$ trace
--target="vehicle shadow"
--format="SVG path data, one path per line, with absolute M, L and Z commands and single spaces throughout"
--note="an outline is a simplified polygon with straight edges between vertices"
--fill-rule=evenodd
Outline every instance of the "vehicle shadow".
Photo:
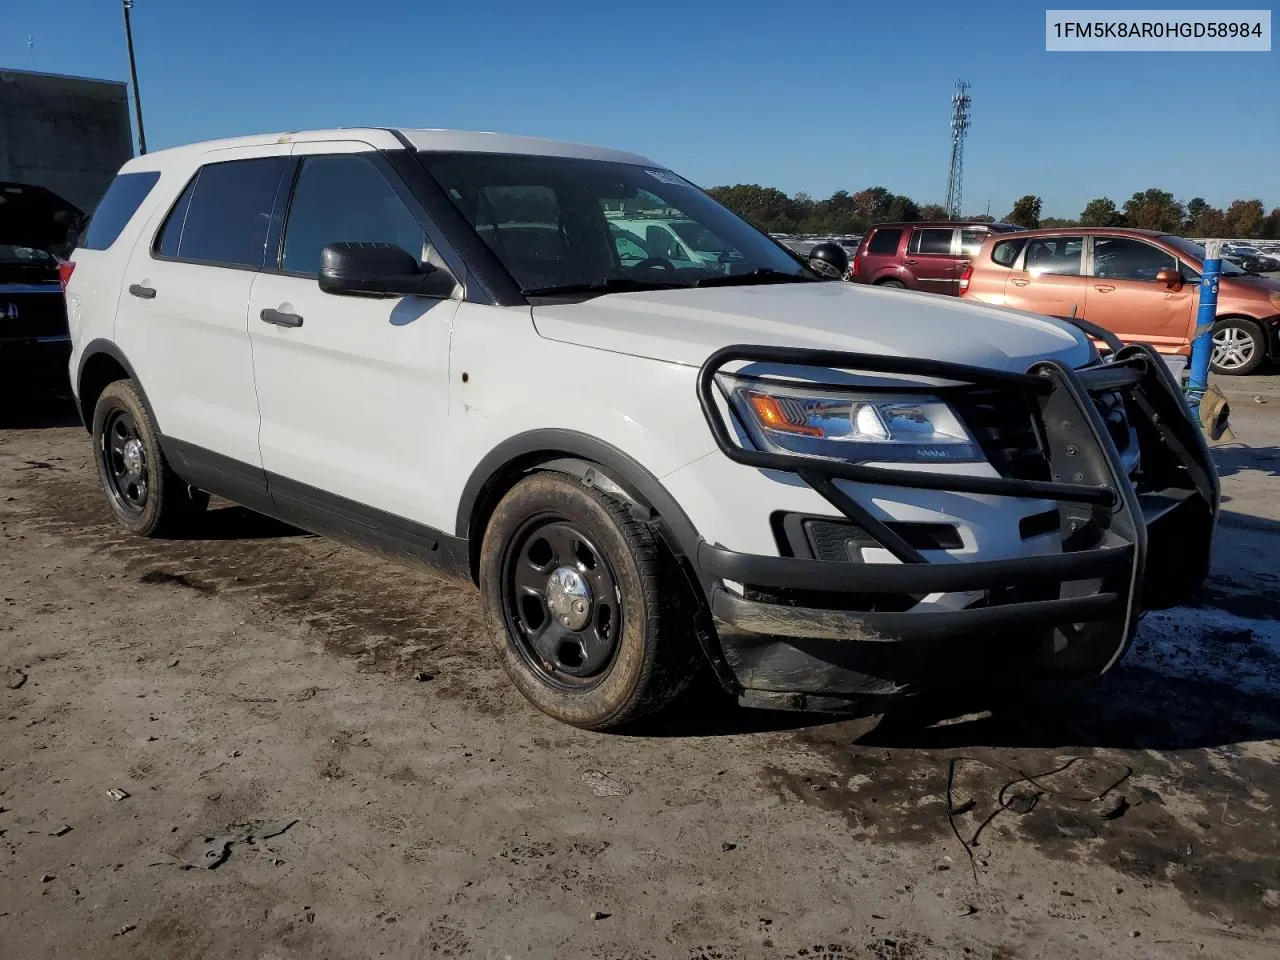
M 1161 751 L 1219 747 L 1280 738 L 1280 705 L 1273 696 L 1248 694 L 1229 684 L 1173 678 L 1139 666 L 1121 666 L 1105 677 L 1066 683 L 1039 682 L 998 689 L 931 692 L 891 702 L 871 702 L 864 712 L 835 715 L 740 708 L 708 675 L 664 712 L 625 731 L 630 736 L 664 738 L 715 737 L 805 730 L 805 740 L 902 749 L 939 750 L 970 748 L 1099 748 Z
M 245 541 L 290 538 L 313 538 L 312 534 L 275 519 L 240 506 L 219 501 L 212 504 L 193 530 L 184 531 L 181 539 L 199 541 Z
M 1220 747 L 1280 738 L 1280 706 L 1273 694 L 1250 694 L 1228 683 L 1170 677 L 1140 666 L 1120 666 L 1102 679 L 1057 684 L 1033 684 L 1019 689 L 981 694 L 950 694 L 904 701 L 885 712 L 873 729 L 856 736 L 851 742 L 867 746 L 943 750 L 977 747 L 1018 748 L 1093 748 L 1170 751 Z
M 28 389 L 18 385 L 7 385 L 0 393 L 0 429 L 31 430 L 82 426 L 78 411 L 68 390 L 33 387 Z
M 1239 443 L 1234 444 L 1216 446 L 1210 449 L 1220 477 L 1229 477 L 1248 470 L 1260 471 L 1270 476 L 1280 476 L 1280 446 L 1250 446 Z

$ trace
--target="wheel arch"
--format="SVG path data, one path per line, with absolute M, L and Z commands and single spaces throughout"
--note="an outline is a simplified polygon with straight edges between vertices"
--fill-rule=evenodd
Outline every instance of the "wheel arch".
M 586 485 L 596 487 L 630 503 L 638 518 L 657 525 L 673 554 L 692 565 L 697 553 L 698 533 L 684 511 L 656 477 L 630 455 L 595 437 L 574 431 L 558 429 L 538 429 L 508 438 L 488 453 L 473 470 L 464 487 L 457 511 L 456 536 L 468 539 L 472 577 L 477 578 L 480 546 L 487 522 L 498 502 L 523 476 L 534 470 L 553 470 L 574 476 Z
M 132 381 L 152 422 L 162 434 L 159 420 L 132 365 L 122 351 L 113 342 L 103 339 L 96 339 L 87 344 L 81 354 L 77 369 L 76 382 L 77 408 L 86 430 L 92 430 L 94 408 L 103 390 L 112 382 L 123 379 Z

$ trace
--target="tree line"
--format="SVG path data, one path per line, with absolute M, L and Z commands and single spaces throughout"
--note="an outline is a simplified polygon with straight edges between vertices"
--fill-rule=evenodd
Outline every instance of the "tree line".
M 1041 217 L 1042 198 L 1031 194 L 1020 197 L 1001 221 L 1029 228 L 1082 226 L 1143 228 L 1195 237 L 1280 239 L 1280 206 L 1267 213 L 1261 199 L 1234 199 L 1225 210 L 1212 206 L 1198 196 L 1183 204 L 1167 191 L 1151 188 L 1134 194 L 1120 206 L 1106 196 L 1089 201 L 1077 219 Z M 711 187 L 708 192 L 723 204 L 768 232 L 822 235 L 862 234 L 872 223 L 948 219 L 941 204 L 919 204 L 880 185 L 854 193 L 841 190 L 820 201 L 803 192 L 790 196 L 776 188 L 752 184 Z M 992 222 L 995 218 L 985 215 L 965 218 Z

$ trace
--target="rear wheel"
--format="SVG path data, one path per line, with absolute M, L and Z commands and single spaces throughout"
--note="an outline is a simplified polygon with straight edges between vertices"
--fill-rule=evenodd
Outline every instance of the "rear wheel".
M 877 285 L 888 288 L 906 289 L 906 285 L 904 282 L 895 279 L 880 281 Z
M 110 383 L 99 397 L 94 409 L 92 432 L 98 474 L 110 508 L 121 524 L 133 533 L 147 537 L 178 533 L 189 526 L 208 504 L 208 494 L 190 489 L 175 475 L 165 459 L 158 443 L 159 434 L 133 384 L 125 380 Z
M 1217 322 L 1213 328 L 1212 339 L 1211 368 L 1216 373 L 1227 375 L 1248 375 L 1258 369 L 1266 359 L 1266 342 L 1262 329 L 1258 324 L 1246 319 L 1229 318 Z
M 486 528 L 481 551 L 480 586 L 500 662 L 515 685 L 538 709 L 563 722 L 590 729 L 614 728 L 664 707 L 685 688 L 695 673 L 699 650 L 686 583 L 650 527 L 634 519 L 625 504 L 563 475 L 545 471 L 522 480 L 500 502 Z

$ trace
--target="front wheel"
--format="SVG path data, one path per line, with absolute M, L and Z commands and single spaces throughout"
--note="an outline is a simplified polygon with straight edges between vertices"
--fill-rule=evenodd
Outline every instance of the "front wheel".
M 1260 326 L 1250 320 L 1230 318 L 1215 323 L 1212 335 L 1211 369 L 1216 373 L 1227 375 L 1250 375 L 1261 366 L 1266 357 L 1265 337 Z
M 598 730 L 614 728 L 660 709 L 676 697 L 693 677 L 699 652 L 687 584 L 652 530 L 634 518 L 625 504 L 560 473 L 542 472 L 523 479 L 500 502 L 486 528 L 481 549 L 480 587 L 494 645 L 504 668 L 520 692 L 547 715 L 576 726 Z

